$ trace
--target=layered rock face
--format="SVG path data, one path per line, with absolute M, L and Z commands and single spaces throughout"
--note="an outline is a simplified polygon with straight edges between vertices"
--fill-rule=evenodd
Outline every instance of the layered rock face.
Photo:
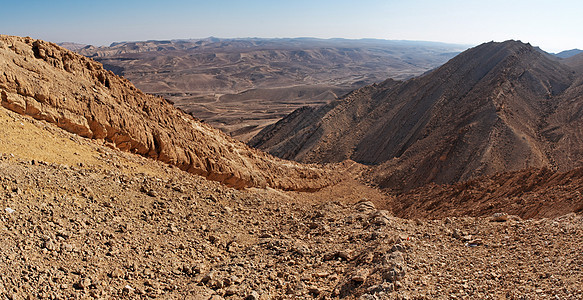
M 128 81 L 104 69 L 101 64 L 51 43 L 33 39 L 9 36 L 0 36 L 0 89 L 2 106 L 18 113 L 54 124 L 61 128 L 87 138 L 102 139 L 120 149 L 175 165 L 181 169 L 239 188 L 248 187 L 270 187 L 292 190 L 315 190 L 327 185 L 334 180 L 330 174 L 316 167 L 284 161 L 248 147 L 175 108 L 164 99 L 145 94 L 136 88 Z
M 333 162 L 349 159 L 376 167 L 369 175 L 379 186 L 396 190 L 406 190 L 430 183 L 454 183 L 479 176 L 533 167 L 547 167 L 565 171 L 580 166 L 582 161 L 578 148 L 583 142 L 576 128 L 580 99 L 576 85 L 577 74 L 568 66 L 529 45 L 515 40 L 501 43 L 487 43 L 464 52 L 431 73 L 403 82 L 388 81 L 357 90 L 344 98 L 319 108 L 307 108 L 294 112 L 276 124 L 267 128 L 248 143 L 278 156 L 303 162 Z

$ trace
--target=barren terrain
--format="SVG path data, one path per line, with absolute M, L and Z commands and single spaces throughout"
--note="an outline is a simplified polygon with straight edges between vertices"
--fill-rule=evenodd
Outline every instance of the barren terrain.
M 439 68 L 425 75 L 405 81 L 388 80 L 380 84 L 371 85 L 357 90 L 344 97 L 325 106 L 299 109 L 277 123 L 266 128 L 248 143 L 277 156 L 302 162 L 336 162 L 351 159 L 359 163 L 376 166 L 368 174 L 371 181 L 381 187 L 399 192 L 422 186 L 428 183 L 447 184 L 466 181 L 479 176 L 532 168 L 548 168 L 565 172 L 582 165 L 583 159 L 579 148 L 583 141 L 580 131 L 582 104 L 582 76 L 564 62 L 519 41 L 508 41 L 501 43 L 487 43 L 465 51 Z
M 210 38 L 201 40 L 187 40 L 128 42 L 114 44 L 109 47 L 89 47 L 75 50 L 102 63 L 106 68 L 131 80 L 137 87 L 146 92 L 164 97 L 182 109 L 241 140 L 247 140 L 267 125 L 275 122 L 295 109 L 305 105 L 316 105 L 329 102 L 356 88 L 389 78 L 406 79 L 423 73 L 442 64 L 466 47 L 439 43 L 375 40 L 314 39 L 310 38 L 284 39 L 224 39 Z
M 52 123 L 65 130 L 81 136 L 105 141 L 120 149 L 165 162 L 192 173 L 198 174 L 234 187 L 263 187 L 267 186 L 295 190 L 314 190 L 334 182 L 334 176 L 320 168 L 284 161 L 251 148 L 240 142 L 178 110 L 162 98 L 144 94 L 125 79 L 105 70 L 99 63 L 48 42 L 27 38 L 0 36 L 0 66 L 3 71 L 0 77 L 0 104 L 10 110 Z
M 235 190 L 164 164 L 108 148 L 53 127 L 49 124 L 24 117 L 0 108 L 1 135 L 0 180 L 0 260 L 3 266 L 0 275 L 0 295 L 12 299 L 34 298 L 47 299 L 85 298 L 102 299 L 122 298 L 255 299 L 339 298 L 350 299 L 437 299 L 466 298 L 505 299 L 578 299 L 583 298 L 583 263 L 579 251 L 583 245 L 583 218 L 579 215 L 527 220 L 512 215 L 495 222 L 491 216 L 445 218 L 438 220 L 410 220 L 393 217 L 390 212 L 376 208 L 374 203 L 386 203 L 385 196 L 348 178 L 338 184 L 315 193 L 284 192 L 271 189 Z
M 99 64 L 51 44 L 24 38 L 2 36 L 0 51 L 0 233 L 0 298 L 9 299 L 320 299 L 583 299 L 583 238 L 583 218 L 581 214 L 581 169 L 559 174 L 553 170 L 527 170 L 484 177 L 452 186 L 429 185 L 394 197 L 366 183 L 370 167 L 348 160 L 327 166 L 305 165 L 274 158 L 251 150 L 243 161 L 233 154 L 245 151 L 244 145 L 174 109 L 164 101 L 142 93 L 127 82 L 103 70 Z M 183 147 L 208 165 L 208 172 L 197 172 L 161 155 Z M 142 143 L 135 128 L 167 133 L 172 142 L 145 144 L 154 151 L 139 152 L 126 145 Z M 234 167 L 241 169 L 229 179 L 248 173 L 270 179 L 266 185 L 240 185 L 216 175 Z M 118 110 L 132 120 L 115 122 Z M 97 134 L 95 122 L 113 134 Z M 173 124 L 175 132 L 169 131 L 166 124 Z M 393 212 L 411 219 L 395 218 Z M 188 135 L 194 128 L 199 130 L 195 136 Z M 144 113 L 127 107 L 140 107 Z

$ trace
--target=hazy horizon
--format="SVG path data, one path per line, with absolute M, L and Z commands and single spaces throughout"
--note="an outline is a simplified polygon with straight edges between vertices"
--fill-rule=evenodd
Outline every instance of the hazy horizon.
M 473 44 L 450 43 L 438 41 L 416 40 L 403 40 L 375 38 L 342 38 L 340 37 L 324 38 L 305 36 L 291 37 L 259 37 L 255 36 L 241 37 L 230 37 L 210 36 L 205 37 L 195 37 L 183 38 L 161 39 L 134 40 L 114 41 L 109 44 L 96 45 L 94 44 L 79 43 L 75 41 L 50 41 L 56 43 L 71 43 L 83 45 L 102 46 L 108 47 L 117 44 L 139 42 L 162 41 L 193 41 L 209 39 L 213 38 L 221 40 L 237 40 L 252 39 L 275 40 L 298 39 L 307 39 L 327 41 L 337 40 L 356 41 L 378 41 L 395 42 L 412 43 L 441 44 L 450 46 L 469 47 L 477 46 Z
M 5 3 L 0 14 L 1 34 L 29 36 L 55 42 L 71 42 L 101 46 L 116 42 L 133 41 L 185 39 L 197 39 L 209 37 L 230 38 L 258 37 L 263 38 L 294 38 L 299 37 L 359 39 L 368 38 L 392 40 L 425 41 L 464 45 L 477 45 L 488 41 L 522 40 L 549 52 L 558 52 L 577 48 L 583 50 L 583 19 L 578 16 L 583 7 L 583 3 L 575 1 L 554 1 L 551 7 L 547 1 L 512 1 L 492 0 L 487 3 L 455 0 L 433 1 L 426 0 L 408 1 L 397 1 L 365 0 L 357 2 L 346 0 L 333 0 L 283 2 L 260 0 L 240 1 L 228 0 L 207 2 L 203 1 L 171 0 L 164 2 L 145 0 L 82 2 L 59 0 L 50 2 L 34 0 Z

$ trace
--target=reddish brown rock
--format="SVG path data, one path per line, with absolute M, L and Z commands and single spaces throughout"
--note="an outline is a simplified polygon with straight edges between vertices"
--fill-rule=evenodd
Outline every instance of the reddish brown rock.
M 133 86 L 129 81 L 103 69 L 101 64 L 51 43 L 33 39 L 8 36 L 0 36 L 0 89 L 2 106 L 13 111 L 52 123 L 63 129 L 87 138 L 102 139 L 125 151 L 131 152 L 162 161 L 188 171 L 238 188 L 267 186 L 289 190 L 315 190 L 330 184 L 333 180 L 329 173 L 318 168 L 281 160 L 248 147 L 175 108 L 164 99 L 145 94 Z

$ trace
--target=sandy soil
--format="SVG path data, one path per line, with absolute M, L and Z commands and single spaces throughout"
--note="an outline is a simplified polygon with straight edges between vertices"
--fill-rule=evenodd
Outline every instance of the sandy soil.
M 50 299 L 83 298 L 110 299 L 119 298 L 264 299 L 331 298 L 394 299 L 434 298 L 535 299 L 573 299 L 582 297 L 583 262 L 577 250 L 582 248 L 583 221 L 580 215 L 572 214 L 552 219 L 524 220 L 514 216 L 502 217 L 495 223 L 491 217 L 446 218 L 433 221 L 398 219 L 369 201 L 382 202 L 384 195 L 349 178 L 336 185 L 315 193 L 284 192 L 271 189 L 235 190 L 157 162 L 111 149 L 52 127 L 48 124 L 17 115 L 2 108 L 0 112 L 2 142 L 0 146 L 0 229 L 1 251 L 0 294 L 11 299 L 33 298 Z M 30 142 L 30 147 L 20 147 L 24 141 Z

